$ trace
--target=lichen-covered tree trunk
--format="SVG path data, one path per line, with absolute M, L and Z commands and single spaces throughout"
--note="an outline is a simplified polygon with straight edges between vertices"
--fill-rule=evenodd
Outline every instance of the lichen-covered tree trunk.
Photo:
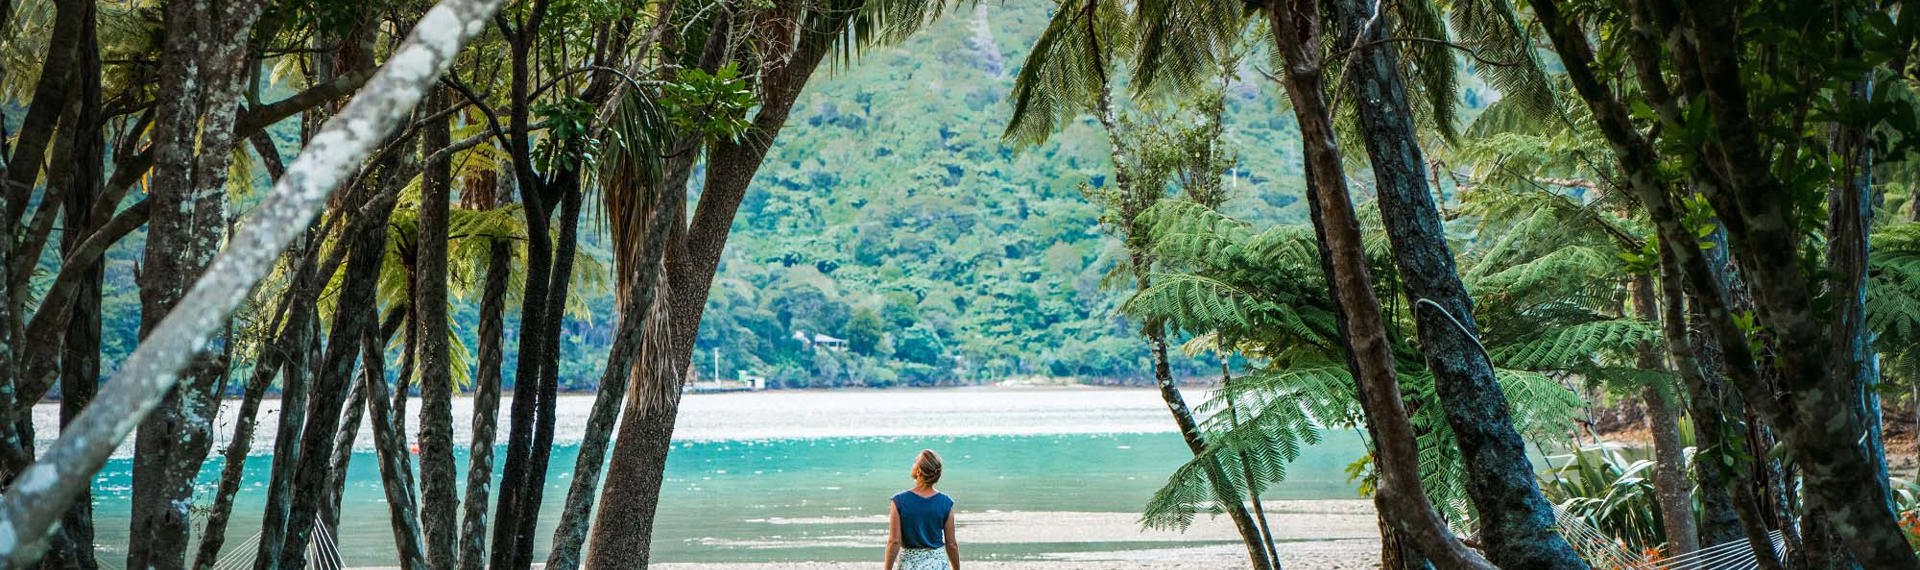
M 226 229 L 225 184 L 234 144 L 234 118 L 243 91 L 251 28 L 265 6 L 261 0 L 240 0 L 218 6 L 189 2 L 171 3 L 164 12 L 163 22 L 172 31 L 163 44 L 161 78 L 152 137 L 155 163 L 148 188 L 153 205 L 139 280 L 143 336 L 148 336 L 211 263 Z M 218 409 L 218 395 L 226 376 L 225 362 L 213 356 L 217 351 L 202 353 L 153 416 L 141 426 L 136 439 L 128 567 L 174 569 L 184 568 L 191 529 L 188 508 L 193 498 L 193 481 L 211 446 L 211 422 Z M 218 338 L 210 346 L 223 346 L 226 339 Z
M 510 245 L 506 240 L 495 240 L 491 246 L 479 311 L 473 424 L 458 563 L 461 570 L 480 570 L 485 567 L 488 518 L 489 490 L 492 480 L 493 452 L 500 398 L 505 299 L 512 260 Z
M 395 417 L 396 410 L 390 405 L 384 370 L 384 341 L 376 331 L 363 330 L 360 343 L 363 366 L 364 404 L 369 411 L 374 434 L 376 453 L 390 516 L 390 524 L 396 544 L 398 561 L 402 570 L 427 570 L 421 543 L 417 505 L 415 500 L 406 444 Z M 368 306 L 361 309 L 371 315 L 373 309 Z
M 419 431 L 421 512 L 426 561 L 429 567 L 447 569 L 454 567 L 459 503 L 453 451 L 453 392 L 448 343 L 448 228 L 452 177 L 448 160 L 437 160 L 425 164 L 421 189 L 413 303 L 419 347 L 414 351 L 420 376 L 421 410 Z M 439 119 L 424 129 L 421 147 L 428 153 L 450 145 L 449 122 Z M 437 111 L 451 106 L 451 95 L 444 88 L 434 91 L 429 109 Z
M 1342 45 L 1364 45 L 1346 63 L 1361 133 L 1373 170 L 1378 203 L 1404 289 L 1416 321 L 1419 344 L 1465 465 L 1465 487 L 1479 517 L 1479 533 L 1489 560 L 1501 566 L 1516 568 L 1587 568 L 1586 564 L 1556 530 L 1552 508 L 1540 491 L 1521 436 L 1513 424 L 1509 404 L 1478 335 L 1472 301 L 1458 275 L 1431 192 L 1394 44 L 1387 41 L 1393 18 L 1374 12 L 1375 4 L 1354 0 L 1334 0 Z
M 1327 70 L 1319 54 L 1323 42 L 1319 4 L 1316 0 L 1273 0 L 1269 5 L 1270 28 L 1285 71 L 1280 75 L 1301 131 L 1309 186 L 1308 200 L 1345 343 L 1374 445 L 1374 459 L 1379 478 L 1376 504 L 1389 507 L 1388 520 L 1419 546 L 1422 553 L 1440 565 L 1455 568 L 1490 568 L 1486 560 L 1459 542 L 1434 510 L 1420 482 L 1417 450 L 1398 385 L 1384 323 L 1348 190 L 1330 109 L 1325 100 L 1326 86 L 1322 73 Z

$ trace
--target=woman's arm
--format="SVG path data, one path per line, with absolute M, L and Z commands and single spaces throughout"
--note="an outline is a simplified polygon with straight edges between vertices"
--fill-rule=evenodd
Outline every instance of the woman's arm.
M 951 510 L 946 521 L 944 532 L 945 536 L 945 549 L 951 566 L 951 570 L 960 570 L 960 560 L 959 551 L 956 538 L 955 523 L 955 515 Z
M 889 533 L 885 551 L 885 557 L 884 566 L 885 570 L 893 570 L 901 543 L 900 519 L 897 507 L 893 502 L 889 500 Z

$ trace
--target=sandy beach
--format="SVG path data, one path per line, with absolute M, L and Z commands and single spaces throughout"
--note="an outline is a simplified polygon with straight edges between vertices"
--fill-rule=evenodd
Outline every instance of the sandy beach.
M 1201 517 L 1186 533 L 1139 529 L 1136 515 L 1121 513 L 985 513 L 964 513 L 959 531 L 965 556 L 967 545 L 992 545 L 1089 542 L 1127 544 L 1127 548 L 1081 552 L 1057 552 L 1030 556 L 1012 555 L 1016 560 L 992 559 L 965 561 L 964 568 L 987 570 L 1193 570 L 1241 567 L 1246 563 L 1246 551 L 1236 543 L 1238 536 L 1229 519 Z M 1271 501 L 1266 504 L 1268 519 L 1284 565 L 1290 570 L 1352 570 L 1376 568 L 1379 549 L 1376 522 L 1369 500 L 1309 500 L 1305 501 Z M 875 549 L 875 562 L 795 562 L 660 564 L 654 567 L 671 570 L 870 570 L 878 567 L 880 542 L 869 537 L 851 537 L 849 541 Z M 825 521 L 791 520 L 782 524 L 813 524 Z
M 1243 567 L 1247 564 L 1246 552 L 1237 546 L 1211 546 L 1205 547 L 1163 549 L 1140 552 L 1088 553 L 1067 558 L 1012 561 L 963 561 L 963 568 L 970 570 L 1208 570 Z M 1378 540 L 1320 541 L 1282 544 L 1280 551 L 1282 562 L 1288 570 L 1357 570 L 1378 568 Z M 860 563 L 814 563 L 810 562 L 698 564 L 659 564 L 652 567 L 665 570 L 872 570 L 881 567 L 877 561 Z
M 1244 567 L 1248 561 L 1232 524 L 1226 517 L 1197 519 L 1186 533 L 1139 529 L 1136 515 L 1124 513 L 1071 513 L 980 512 L 962 513 L 960 533 L 964 568 L 971 570 L 1209 570 Z M 1289 570 L 1361 570 L 1378 568 L 1379 544 L 1371 502 L 1362 500 L 1267 501 L 1267 516 L 1283 565 Z M 855 532 L 843 537 L 845 545 L 872 549 L 874 561 L 850 562 L 775 561 L 771 562 L 659 563 L 651 567 L 665 570 L 877 570 L 883 541 L 869 532 Z M 1076 543 L 1125 544 L 1121 547 L 1075 552 L 976 554 L 997 546 Z M 781 525 L 826 525 L 853 522 L 843 518 L 770 520 Z M 366 570 L 398 570 L 386 568 L 362 568 Z

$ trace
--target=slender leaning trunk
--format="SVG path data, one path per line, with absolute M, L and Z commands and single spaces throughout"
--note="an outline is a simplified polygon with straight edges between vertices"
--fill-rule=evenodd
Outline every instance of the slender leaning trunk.
M 198 570 L 209 570 L 216 564 L 225 543 L 225 534 L 232 510 L 233 501 L 237 494 L 245 472 L 246 462 L 256 427 L 260 402 L 281 364 L 281 347 L 277 340 L 269 340 L 261 344 L 252 375 L 244 387 L 233 436 L 222 455 L 223 464 L 214 499 L 204 527 L 192 567 Z M 268 330 L 270 335 L 278 332 L 284 324 L 290 295 L 283 295 L 276 318 Z
M 1161 396 L 1180 431 L 1183 440 L 1192 454 L 1199 456 L 1206 452 L 1207 445 L 1196 420 L 1174 382 L 1170 368 L 1167 343 L 1163 332 L 1153 325 L 1145 332 L 1151 351 L 1155 379 Z M 1245 499 L 1237 488 L 1231 485 L 1222 465 L 1216 460 L 1206 465 L 1207 476 L 1212 486 L 1215 499 L 1229 515 L 1241 537 L 1252 568 L 1262 570 L 1277 568 L 1269 555 L 1259 529 L 1246 507 Z M 1145 268 L 1136 265 L 1136 273 L 1143 291 L 1148 285 L 1144 276 Z
M 390 522 L 396 545 L 398 561 L 402 570 L 423 570 L 427 569 L 420 541 L 418 517 L 404 437 L 394 416 L 396 411 L 389 403 L 384 368 L 384 343 L 374 331 L 363 331 L 360 342 L 364 372 L 362 384 L 366 387 L 364 402 L 371 415 L 380 472 L 389 508 Z M 372 308 L 362 309 L 371 313 Z
M 345 398 L 343 417 L 339 423 L 338 434 L 330 453 L 323 490 L 324 494 L 319 512 L 319 524 L 324 526 L 328 532 L 336 536 L 342 514 L 342 505 L 354 448 L 361 426 L 365 420 L 367 380 L 363 373 L 353 380 Z
M 1479 341 L 1472 301 L 1459 278 L 1428 183 L 1394 44 L 1386 41 L 1392 18 L 1378 14 L 1363 0 L 1335 0 L 1344 43 L 1364 42 L 1364 46 L 1347 62 L 1359 123 L 1378 189 L 1378 203 L 1410 306 L 1414 311 L 1420 345 L 1464 461 L 1466 489 L 1480 517 L 1480 532 L 1489 561 L 1508 568 L 1587 568 L 1569 543 L 1555 531 L 1553 510 L 1540 491 L 1523 439 L 1514 427 L 1507 398 L 1498 384 L 1490 358 Z
M 1282 79 L 1302 134 L 1310 191 L 1308 196 L 1324 264 L 1338 309 L 1337 315 L 1374 444 L 1374 460 L 1379 473 L 1376 504 L 1389 507 L 1388 519 L 1431 560 L 1448 568 L 1491 568 L 1486 560 L 1460 543 L 1433 509 L 1419 479 L 1417 448 L 1393 367 L 1394 359 L 1370 273 L 1357 217 L 1351 202 L 1330 110 L 1325 100 L 1324 66 L 1318 53 L 1322 48 L 1318 3 L 1313 0 L 1275 0 L 1269 4 L 1270 27 L 1285 68 Z
M 521 518 L 538 515 L 526 509 L 527 494 L 525 488 L 537 476 L 529 471 L 537 409 L 544 342 L 539 341 L 545 330 L 545 310 L 553 257 L 548 215 L 534 197 L 539 191 L 523 188 L 525 204 L 527 234 L 526 253 L 526 278 L 523 288 L 518 357 L 516 365 L 516 382 L 511 406 L 508 441 L 505 451 L 499 495 L 494 515 L 499 522 L 493 529 L 491 567 L 499 569 L 513 569 L 522 549 L 521 536 L 519 532 Z M 530 544 L 526 547 L 530 558 Z
M 347 227 L 350 250 L 333 326 L 329 333 L 326 353 L 315 374 L 300 445 L 303 450 L 294 477 L 287 526 L 279 561 L 281 568 L 303 568 L 306 563 L 306 551 L 322 509 L 330 457 L 320 451 L 331 449 L 335 442 L 358 350 L 359 336 L 375 323 L 366 308 L 374 305 L 378 273 L 383 260 L 387 234 L 384 228 L 393 210 L 394 194 L 386 191 L 393 181 L 390 164 L 376 167 L 388 172 L 379 175 L 381 188 L 363 209 L 363 214 Z
M 591 513 L 609 443 L 620 408 L 624 405 L 646 409 L 660 404 L 660 395 L 646 390 L 630 391 L 631 385 L 646 379 L 644 368 L 635 362 L 649 343 L 657 351 L 674 341 L 664 319 L 672 314 L 664 282 L 664 262 L 673 228 L 680 222 L 682 200 L 679 193 L 660 190 L 647 206 L 650 212 L 634 267 L 618 267 L 626 291 L 618 296 L 622 312 L 590 415 L 562 516 L 553 536 L 553 546 L 545 567 L 549 570 L 574 570 L 582 563 L 582 548 L 591 530 Z M 634 236 L 615 235 L 615 239 L 626 240 Z
M 1654 484 L 1667 545 L 1664 552 L 1667 557 L 1679 556 L 1698 550 L 1701 546 L 1699 533 L 1694 517 L 1692 484 L 1687 475 L 1679 421 L 1682 414 L 1679 394 L 1662 385 L 1650 385 L 1642 388 L 1641 399 L 1648 411 L 1648 427 L 1653 437 L 1654 467 Z M 1636 274 L 1632 280 L 1632 305 L 1634 318 L 1652 322 L 1661 320 L 1652 276 Z M 1635 365 L 1644 370 L 1660 370 L 1663 366 L 1661 347 L 1651 341 L 1642 344 Z

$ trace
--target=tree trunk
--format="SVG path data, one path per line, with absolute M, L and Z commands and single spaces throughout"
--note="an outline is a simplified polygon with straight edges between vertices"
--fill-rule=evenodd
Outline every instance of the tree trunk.
M 70 97 L 69 89 L 85 38 L 84 32 L 93 18 L 93 3 L 86 0 L 59 0 L 54 3 L 54 17 L 48 40 L 46 56 L 29 105 L 14 136 L 15 140 L 7 163 L 10 167 L 3 179 L 8 203 L 0 220 L 10 229 L 20 222 L 30 202 L 46 157 L 49 142 L 53 140 L 56 124 Z M 39 248 L 22 248 L 8 252 L 22 259 L 38 259 Z M 19 271 L 16 258 L 12 256 L 3 259 L 15 271 Z M 25 275 L 11 275 L 8 282 L 18 288 L 17 279 L 26 279 Z M 42 204 L 43 209 L 55 204 Z
M 1254 518 L 1259 528 L 1261 541 L 1264 545 L 1272 567 L 1277 570 L 1282 567 L 1261 496 L 1264 486 L 1256 475 L 1249 457 L 1242 451 L 1240 460 L 1243 470 L 1242 474 L 1247 483 Z M 1222 389 L 1231 387 L 1232 379 L 1225 352 L 1221 357 Z M 1227 408 L 1232 424 L 1237 427 L 1240 422 L 1237 402 L 1229 396 Z M 1217 208 L 1218 204 L 1212 204 L 1208 206 Z
M 254 569 L 261 570 L 277 569 L 288 528 L 295 474 L 301 462 L 300 433 L 304 426 L 314 365 L 324 359 L 319 339 L 320 325 L 311 313 L 316 310 L 311 303 L 302 303 L 291 309 L 295 315 L 289 317 L 286 363 L 282 367 L 281 379 L 280 417 L 277 425 L 263 515 L 261 537 L 256 548 Z
M 337 431 L 338 435 L 331 452 L 327 477 L 324 486 L 325 497 L 320 510 L 320 521 L 330 533 L 336 536 L 343 513 L 341 508 L 350 467 L 357 438 L 368 408 L 367 395 L 372 388 L 367 385 L 371 377 L 384 384 L 385 378 L 383 373 L 377 377 L 362 374 L 358 380 L 353 381 L 345 400 L 344 416 Z M 391 310 L 378 329 L 378 335 L 383 347 L 390 342 L 401 327 L 409 322 L 406 307 L 397 307 Z
M 260 403 L 277 372 L 282 381 L 280 425 L 276 435 L 268 484 L 268 498 L 263 517 L 261 545 L 256 549 L 256 561 L 277 550 L 277 544 L 284 530 L 288 493 L 298 436 L 296 431 L 304 418 L 307 366 L 317 338 L 312 321 L 320 288 L 321 275 L 333 275 L 344 260 L 344 248 L 336 249 L 320 262 L 319 228 L 310 226 L 293 271 L 293 281 L 281 297 L 279 312 L 268 331 L 276 336 L 262 344 L 252 377 L 243 396 L 234 437 L 225 453 L 225 463 L 194 565 L 197 570 L 205 570 L 218 562 L 234 500 L 245 475 L 245 460 L 249 455 Z M 269 553 L 269 538 L 274 545 Z
M 453 451 L 452 383 L 448 337 L 448 228 L 452 177 L 448 160 L 427 162 L 422 178 L 413 303 L 419 348 L 414 352 L 418 363 L 422 403 L 419 428 L 421 513 L 427 565 L 434 568 L 450 569 L 454 566 L 459 502 Z M 423 152 L 431 153 L 450 144 L 449 121 L 439 119 L 426 127 L 422 139 Z M 445 88 L 435 90 L 429 109 L 436 110 L 449 108 L 453 100 Z
M 1319 55 L 1322 45 L 1318 4 L 1312 0 L 1273 1 L 1268 12 L 1276 46 L 1286 68 L 1281 76 L 1301 130 L 1310 190 L 1308 198 L 1342 333 L 1375 446 L 1375 462 L 1379 477 L 1376 504 L 1391 507 L 1388 517 L 1427 557 L 1451 568 L 1489 568 L 1489 562 L 1457 541 L 1434 510 L 1420 482 L 1418 452 L 1399 389 L 1381 309 L 1373 293 L 1372 280 L 1355 213 L 1349 197 L 1340 151 L 1324 94 L 1323 65 Z
M 323 485 L 323 497 L 319 511 L 319 524 L 336 537 L 342 513 L 342 506 L 354 449 L 361 425 L 365 422 L 365 412 L 367 404 L 367 377 L 363 374 L 353 380 L 344 401 L 343 417 L 339 423 L 337 438 L 333 444 L 327 465 L 327 473 Z
M 245 224 L 204 275 L 120 367 L 115 380 L 95 400 L 0 499 L 0 527 L 13 529 L 16 541 L 0 541 L 0 558 L 16 568 L 30 566 L 43 554 L 46 535 L 124 439 L 172 389 L 181 369 L 228 323 L 227 315 L 243 300 L 247 291 L 270 270 L 278 255 L 311 220 L 349 170 L 367 157 L 376 143 L 368 134 L 390 131 L 408 114 L 425 86 L 431 83 L 481 26 L 468 24 L 488 20 L 499 7 L 498 0 L 443 0 L 421 22 L 434 33 L 413 33 L 395 50 L 412 64 L 383 69 L 341 114 L 327 124 L 258 207 L 252 223 Z
M 588 536 L 591 512 L 609 442 L 622 401 L 627 399 L 628 386 L 639 378 L 635 360 L 644 342 L 658 345 L 670 342 L 662 319 L 670 310 L 663 297 L 656 294 L 664 288 L 657 283 L 659 262 L 644 267 L 632 278 L 597 396 L 588 419 L 587 427 L 560 522 L 554 533 L 553 546 L 545 566 L 549 570 L 573 570 L 580 566 L 582 546 Z M 661 229 L 649 232 L 647 248 L 653 251 L 651 259 L 660 260 L 664 252 L 667 221 L 676 219 L 678 208 L 675 216 L 663 216 L 651 225 Z
M 62 233 L 62 257 L 80 248 L 85 235 L 78 229 L 96 226 L 92 213 L 94 202 L 100 199 L 105 149 L 101 103 L 101 63 L 92 2 L 80 2 L 88 11 L 83 20 L 74 83 L 78 95 L 71 103 L 62 141 L 56 143 L 55 156 L 62 156 L 70 164 L 63 182 L 50 176 L 51 183 L 65 186 L 64 222 L 67 230 Z M 60 387 L 61 391 L 60 416 L 63 430 L 78 417 L 96 394 L 100 379 L 101 309 L 104 263 L 93 259 L 81 279 L 61 349 Z M 87 570 L 98 568 L 90 492 L 83 491 L 61 522 L 58 556 L 48 558 L 42 567 Z
M 1758 511 L 1752 499 L 1753 486 L 1749 478 L 1727 460 L 1737 435 L 1746 431 L 1727 413 L 1740 406 L 1719 374 L 1725 365 L 1714 342 L 1702 342 L 1703 335 L 1687 328 L 1688 312 L 1692 297 L 1684 294 L 1677 259 L 1666 242 L 1660 244 L 1662 301 L 1663 314 L 1661 321 L 1670 357 L 1688 391 L 1698 450 L 1694 462 L 1696 482 L 1701 492 L 1700 545 L 1713 546 L 1744 539 L 1753 544 L 1754 536 L 1764 536 L 1764 529 L 1759 529 Z
M 503 319 L 507 282 L 511 268 L 511 244 L 504 240 L 497 240 L 492 243 L 479 311 L 479 315 L 472 440 L 470 450 L 459 561 L 461 570 L 482 570 L 486 562 L 486 541 L 489 489 L 492 479 L 492 461 L 501 386 Z
M 499 495 L 494 515 L 498 523 L 493 530 L 490 566 L 498 570 L 518 570 L 515 562 L 521 558 L 521 538 L 532 539 L 519 533 L 521 519 L 538 514 L 526 510 L 526 488 L 537 475 L 529 472 L 543 358 L 546 310 L 553 256 L 550 217 L 553 208 L 546 201 L 546 183 L 533 173 L 529 149 L 528 116 L 529 112 L 531 36 L 521 35 L 510 40 L 512 65 L 510 127 L 510 152 L 513 157 L 526 226 L 526 259 L 515 383 Z M 525 28 L 519 34 L 529 34 Z
M 659 398 L 628 398 L 611 460 L 615 467 L 608 472 L 592 528 L 586 566 L 593 568 L 644 568 L 650 558 L 653 526 L 682 385 L 709 290 L 735 214 L 747 188 L 810 76 L 839 39 L 852 12 L 824 14 L 803 31 L 785 29 L 797 19 L 793 6 L 783 3 L 760 24 L 774 38 L 796 33 L 798 40 L 785 62 L 762 71 L 760 107 L 747 134 L 737 142 L 721 141 L 710 151 L 705 184 L 690 226 L 669 244 L 667 273 L 672 307 L 673 338 L 668 355 L 644 354 L 642 361 L 649 364 L 643 391 Z M 669 195 L 683 190 L 668 182 Z M 711 34 L 722 40 L 725 34 Z
M 405 329 L 402 339 L 402 350 L 400 360 L 400 368 L 395 376 L 393 392 L 390 407 L 395 415 L 395 427 L 401 435 L 402 442 L 406 441 L 407 426 L 406 417 L 407 406 L 414 376 L 419 336 L 417 321 L 412 314 L 415 306 L 411 302 L 413 295 L 411 288 L 413 279 L 409 279 L 403 297 L 409 299 L 409 303 L 402 312 Z
M 1867 327 L 1865 302 L 1868 284 L 1868 254 L 1872 215 L 1872 153 L 1865 130 L 1843 127 L 1835 130 L 1833 146 L 1841 161 L 1833 188 L 1828 194 L 1827 257 L 1832 316 L 1828 325 L 1829 383 L 1838 388 L 1842 399 L 1850 404 L 1843 410 L 1823 410 L 1824 414 L 1852 415 L 1855 423 L 1865 427 L 1856 444 L 1863 447 L 1867 468 L 1888 513 L 1893 513 L 1892 493 L 1889 487 L 1878 390 L 1879 378 L 1873 331 Z M 1843 569 L 1861 568 L 1843 549 L 1852 521 L 1835 519 L 1848 516 L 1846 508 L 1810 492 L 1807 498 L 1808 525 L 1804 551 L 1811 555 L 1809 567 Z M 1865 102 L 1873 86 L 1870 80 L 1856 81 L 1850 98 Z M 1831 533 L 1832 542 L 1821 539 Z M 1909 549 L 1908 562 L 1913 558 Z
M 384 370 L 384 343 L 376 331 L 364 330 L 361 337 L 361 356 L 364 368 L 365 405 L 370 411 L 383 486 L 389 508 L 390 522 L 398 551 L 398 561 L 402 570 L 423 570 L 427 568 L 420 540 L 420 531 L 406 444 L 389 402 Z M 371 315 L 373 310 L 368 306 L 361 309 Z
M 244 389 L 233 436 L 223 454 L 223 464 L 215 495 L 204 527 L 200 534 L 200 542 L 192 566 L 197 570 L 209 570 L 217 563 L 226 539 L 225 534 L 235 497 L 242 482 L 253 437 L 260 403 L 282 362 L 280 356 L 288 347 L 281 345 L 276 338 L 263 341 L 258 349 L 253 372 Z M 284 295 L 272 323 L 267 330 L 269 335 L 276 335 L 281 330 L 292 302 L 294 289 L 289 287 L 288 294 Z M 315 254 L 316 250 L 304 253 L 301 257 Z M 297 336 L 288 329 L 285 336 Z
M 279 418 L 276 430 L 262 523 L 261 537 L 256 548 L 254 567 L 258 570 L 273 568 L 278 562 L 287 526 L 295 471 L 300 462 L 300 430 L 304 427 L 310 385 L 313 375 L 313 365 L 323 359 L 320 347 L 316 300 L 320 282 L 329 281 L 337 266 L 323 269 L 307 266 L 296 270 L 294 287 L 301 290 L 301 295 L 289 297 L 289 314 L 279 349 L 284 360 L 280 368 L 281 386 Z M 308 227 L 305 247 L 317 251 L 322 236 L 316 227 Z M 336 248 L 329 265 L 343 262 L 345 248 Z
M 1167 345 L 1163 332 L 1155 329 L 1158 325 L 1150 325 L 1144 333 L 1149 343 L 1155 380 L 1164 403 L 1173 417 L 1190 452 L 1197 457 L 1206 453 L 1207 444 L 1190 409 L 1176 386 L 1171 374 Z M 1240 535 L 1244 546 L 1248 550 L 1249 564 L 1256 570 L 1275 569 L 1274 559 L 1270 558 L 1257 525 L 1247 510 L 1245 499 L 1236 487 L 1231 485 L 1222 465 L 1217 460 L 1206 466 L 1207 477 L 1211 483 L 1215 500 L 1229 515 Z M 1144 275 L 1146 268 L 1135 261 L 1135 272 L 1143 290 L 1147 288 Z
M 1687 476 L 1684 447 L 1679 423 L 1682 413 L 1677 401 L 1679 397 L 1665 386 L 1649 385 L 1641 390 L 1641 399 L 1647 410 L 1648 428 L 1653 438 L 1654 470 L 1654 485 L 1667 545 L 1664 553 L 1668 558 L 1697 551 L 1701 545 L 1699 531 L 1694 521 L 1692 483 Z M 1654 322 L 1661 320 L 1657 296 L 1651 275 L 1635 275 L 1632 281 L 1632 305 L 1634 318 Z M 1636 365 L 1643 370 L 1658 370 L 1664 368 L 1660 347 L 1651 341 L 1641 345 Z
M 562 173 L 567 178 L 559 216 L 560 226 L 543 325 L 547 328 L 541 338 L 543 344 L 541 358 L 543 362 L 539 380 L 537 415 L 527 469 L 529 484 L 521 491 L 525 493 L 523 512 L 527 515 L 517 521 L 521 538 L 515 568 L 531 568 L 533 538 L 537 532 L 538 515 L 542 505 L 556 422 L 557 388 L 557 363 L 560 338 L 578 238 L 579 219 L 583 198 L 577 182 L 578 173 Z
M 202 3 L 169 3 L 162 22 L 171 30 L 163 46 L 161 80 L 152 135 L 155 163 L 148 189 L 153 205 L 147 232 L 147 246 L 139 278 L 143 337 L 148 338 L 212 261 L 226 228 L 225 185 L 234 142 L 234 119 L 242 93 L 251 29 L 264 7 L 260 0 L 243 0 L 219 8 Z M 128 567 L 167 569 L 184 568 L 190 543 L 193 482 L 211 447 L 211 419 L 217 414 L 220 390 L 226 377 L 226 363 L 204 352 L 183 376 L 187 380 L 165 398 L 156 413 L 142 424 L 136 438 Z M 226 339 L 217 337 L 208 346 L 225 346 Z
M 1381 498 L 1376 494 L 1375 501 L 1376 511 L 1382 514 L 1377 518 L 1381 536 L 1381 558 L 1380 569 L 1385 570 L 1432 570 L 1432 566 L 1420 552 L 1417 547 L 1390 523 L 1385 515 L 1389 509 L 1380 503 Z
M 377 281 L 385 250 L 387 234 L 385 227 L 393 209 L 394 195 L 386 190 L 397 181 L 392 179 L 393 163 L 377 166 L 378 192 L 363 188 L 361 192 L 374 194 L 374 198 L 343 234 L 350 249 L 324 358 L 315 372 L 300 442 L 302 453 L 294 478 L 291 504 L 280 562 L 282 568 L 303 568 L 314 527 L 322 513 L 330 468 L 330 457 L 320 451 L 331 449 L 336 441 L 354 364 L 358 358 L 360 333 L 376 325 L 366 308 L 375 306 Z
M 1479 340 L 1471 299 L 1460 280 L 1432 198 L 1394 45 L 1386 40 L 1393 25 L 1389 17 L 1375 12 L 1379 5 L 1358 0 L 1335 0 L 1342 33 L 1337 45 L 1366 44 L 1348 60 L 1346 72 L 1355 96 L 1360 130 L 1373 169 L 1379 206 L 1406 295 L 1416 317 L 1419 344 L 1465 464 L 1465 487 L 1480 517 L 1480 534 L 1489 560 L 1500 566 L 1516 568 L 1584 568 L 1588 566 L 1556 530 L 1552 508 L 1541 493 L 1522 438 L 1513 425 L 1509 403 L 1497 381 L 1490 358 Z

